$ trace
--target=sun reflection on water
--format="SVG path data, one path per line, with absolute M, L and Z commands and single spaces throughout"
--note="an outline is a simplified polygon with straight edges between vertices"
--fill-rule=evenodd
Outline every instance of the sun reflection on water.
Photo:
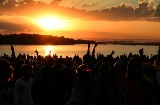
M 54 47 L 50 45 L 49 45 L 45 47 L 45 55 L 51 55 L 51 57 L 54 52 Z

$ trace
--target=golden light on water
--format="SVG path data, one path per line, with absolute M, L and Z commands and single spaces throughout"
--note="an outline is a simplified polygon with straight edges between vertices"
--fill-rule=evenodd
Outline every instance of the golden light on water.
M 46 46 L 45 51 L 45 55 L 51 55 L 51 57 L 54 52 L 54 47 L 52 46 Z

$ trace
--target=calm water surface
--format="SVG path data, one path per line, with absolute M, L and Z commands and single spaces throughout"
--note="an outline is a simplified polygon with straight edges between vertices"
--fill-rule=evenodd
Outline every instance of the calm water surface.
M 59 56 L 65 57 L 66 55 L 70 57 L 72 57 L 76 54 L 80 56 L 81 58 L 85 53 L 86 55 L 87 49 L 87 44 L 77 44 L 75 45 L 14 45 L 16 56 L 20 53 L 23 54 L 23 53 L 28 54 L 31 56 L 35 56 L 37 54 L 34 52 L 37 48 L 37 50 L 39 53 L 39 55 L 46 56 L 51 50 L 51 54 L 57 54 Z M 150 56 L 152 55 L 150 54 L 156 55 L 159 47 L 157 46 L 152 46 L 138 45 L 134 46 L 128 45 L 98 45 L 96 48 L 96 53 L 101 53 L 105 55 L 106 55 L 110 54 L 113 49 L 115 52 L 114 57 L 121 55 L 125 53 L 126 54 L 130 54 L 128 53 L 132 52 L 132 54 L 139 54 L 139 49 L 143 48 L 144 50 L 144 54 Z M 0 55 L 1 57 L 4 53 L 8 55 L 11 55 L 10 45 L 0 45 Z M 91 53 L 94 45 L 91 45 L 90 50 Z

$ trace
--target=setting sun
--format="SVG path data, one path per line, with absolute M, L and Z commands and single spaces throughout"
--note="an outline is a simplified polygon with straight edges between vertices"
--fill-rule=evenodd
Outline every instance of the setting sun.
M 59 18 L 54 17 L 50 16 L 46 16 L 44 17 L 40 17 L 35 19 L 34 22 L 36 24 L 42 28 L 46 30 L 64 30 L 65 28 L 65 21 Z

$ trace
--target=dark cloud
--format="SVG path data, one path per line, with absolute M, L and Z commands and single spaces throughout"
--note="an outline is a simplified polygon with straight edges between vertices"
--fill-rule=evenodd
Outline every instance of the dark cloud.
M 155 16 L 160 17 L 160 1 L 159 3 L 156 7 Z
M 117 18 L 118 17 L 120 19 L 126 19 L 126 18 L 130 19 L 135 18 L 134 9 L 132 6 L 133 5 L 128 4 L 124 4 L 123 2 L 123 4 L 115 6 L 116 7 L 111 7 L 111 9 L 109 11 L 110 16 L 112 16 L 112 18 Z
M 0 3 L 1 4 L 5 1 L 3 0 L 1 0 Z
M 27 31 L 25 30 L 31 31 L 29 26 L 28 25 L 18 24 L 12 23 L 10 22 L 0 21 L 0 30 L 3 30 L 5 32 L 22 32 Z
M 153 13 L 154 15 L 155 9 L 153 7 L 153 1 L 149 2 L 146 2 L 142 1 L 144 2 L 139 2 L 138 8 L 137 6 L 135 9 L 135 14 L 138 16 L 143 17 L 147 17 L 152 15 Z
M 62 0 L 54 0 L 51 2 L 56 2 L 56 3 L 64 1 Z
M 134 7 L 130 4 L 123 3 L 119 5 L 111 7 L 111 8 L 104 9 L 100 11 L 92 11 L 90 12 L 93 17 L 96 16 L 97 19 L 108 20 L 112 20 L 116 21 L 121 20 L 136 20 L 143 19 L 151 21 L 153 19 L 154 19 L 158 20 L 157 16 L 160 16 L 160 5 L 158 5 L 155 9 L 154 6 L 154 1 L 152 0 L 149 2 L 145 2 L 145 0 L 141 0 L 137 3 L 139 3 L 138 6 Z

